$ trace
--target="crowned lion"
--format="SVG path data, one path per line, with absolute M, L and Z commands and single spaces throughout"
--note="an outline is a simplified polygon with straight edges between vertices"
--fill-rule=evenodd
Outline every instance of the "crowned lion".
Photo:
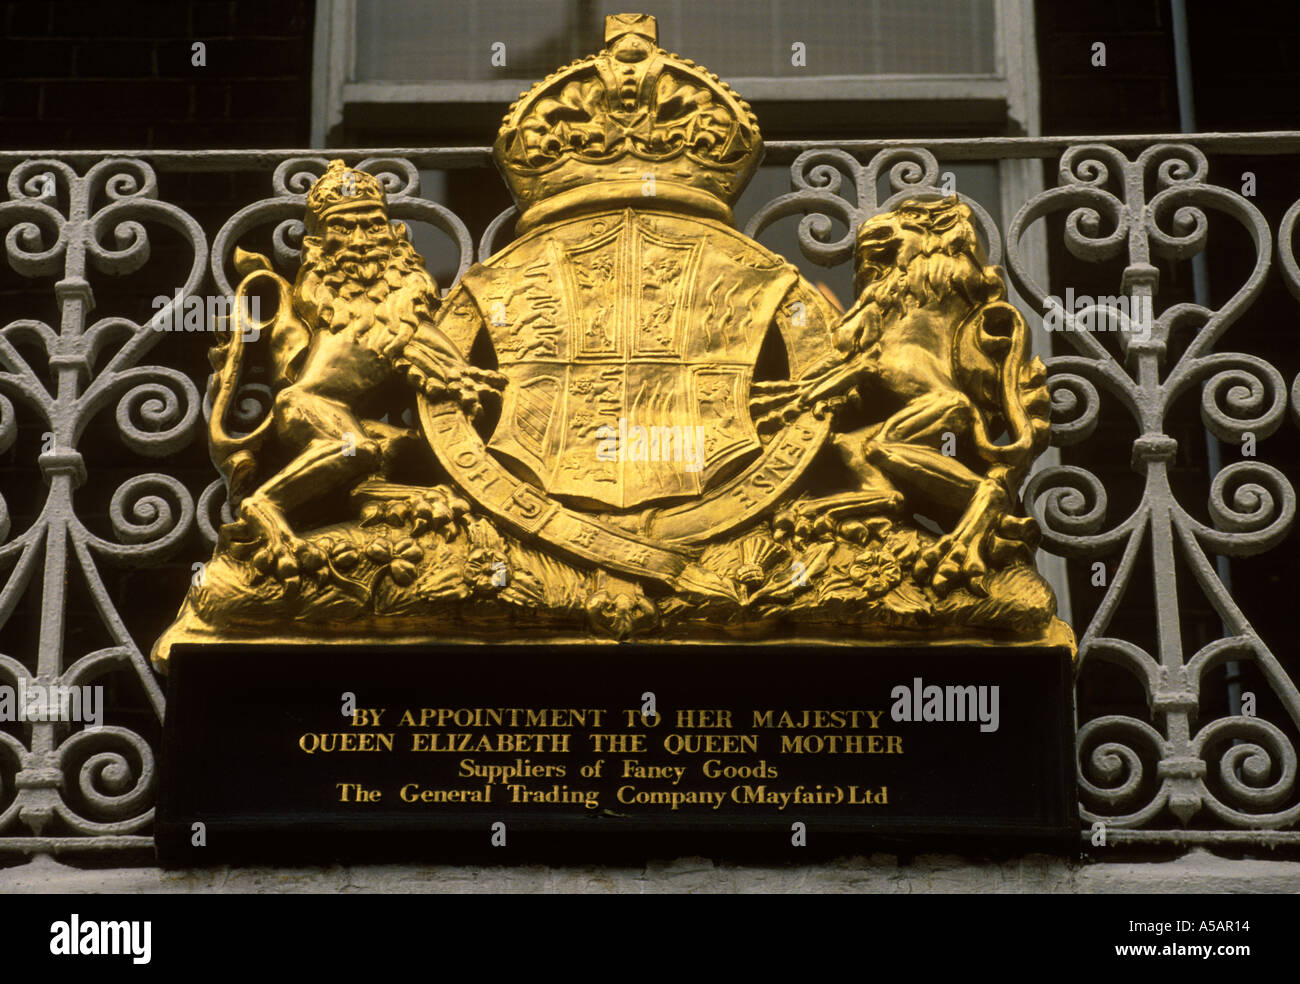
M 292 286 L 274 272 L 267 257 L 236 250 L 236 270 L 244 275 L 233 307 L 237 318 L 248 318 L 247 296 L 268 285 L 277 297 L 275 316 L 264 324 L 236 324 L 227 341 L 212 351 L 214 398 L 210 424 L 213 459 L 226 478 L 238 519 L 221 530 L 221 543 L 250 556 L 257 567 L 292 585 L 304 563 L 320 562 L 314 549 L 293 533 L 290 515 L 329 489 L 352 487 L 361 479 L 386 480 L 404 449 L 422 445 L 417 430 L 392 423 L 409 380 L 428 394 L 447 394 L 476 416 L 480 396 L 505 384 L 499 374 L 467 365 L 456 348 L 427 326 L 439 304 L 437 288 L 401 222 L 389 222 L 384 191 L 375 177 L 334 160 L 308 196 L 302 265 Z M 244 340 L 257 338 L 267 328 L 274 397 L 270 414 L 249 434 L 233 434 L 226 429 L 225 416 L 238 391 L 245 360 Z M 287 461 L 271 476 L 258 475 L 257 461 L 271 443 Z M 419 347 L 407 344 L 423 328 Z

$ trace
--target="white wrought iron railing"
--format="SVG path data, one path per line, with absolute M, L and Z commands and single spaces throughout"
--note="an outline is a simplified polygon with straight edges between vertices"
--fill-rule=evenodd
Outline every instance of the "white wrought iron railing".
M 848 262 L 856 224 L 917 193 L 945 193 L 940 162 L 1044 159 L 1058 163 L 1057 185 L 1029 196 L 1001 229 L 992 203 L 972 201 L 993 262 L 1003 263 L 1028 314 L 1046 315 L 1068 286 L 1042 277 L 1044 233 L 1057 221 L 1063 246 L 1076 259 L 1119 274 L 1109 292 L 1151 306 L 1150 330 L 1105 338 L 1086 330 L 1055 333 L 1050 359 L 1054 444 L 1067 451 L 1030 476 L 1024 497 L 1044 529 L 1044 548 L 1086 572 L 1098 558 L 1118 556 L 1087 624 L 1078 624 L 1080 681 L 1103 662 L 1122 668 L 1146 697 L 1146 712 L 1116 713 L 1109 703 L 1082 696 L 1077 709 L 1081 844 L 1095 843 L 1098 824 L 1112 843 L 1279 845 L 1300 843 L 1296 748 L 1300 726 L 1300 662 L 1282 639 L 1262 640 L 1231 594 L 1220 559 L 1286 548 L 1296 512 L 1295 492 L 1280 468 L 1250 456 L 1206 472 L 1208 523 L 1176 495 L 1169 471 L 1178 445 L 1168 426 L 1175 400 L 1199 389 L 1203 427 L 1225 443 L 1267 437 L 1300 415 L 1300 391 L 1261 355 L 1219 349 L 1272 277 L 1275 238 L 1278 275 L 1300 300 L 1300 271 L 1293 248 L 1300 200 L 1273 227 L 1241 189 L 1209 180 L 1209 158 L 1300 153 L 1300 133 L 768 144 L 768 162 L 789 163 L 792 191 L 759 208 L 745 229 L 751 236 L 798 215 L 798 245 L 807 258 L 827 266 Z M 7 481 L 43 485 L 38 504 L 14 520 L 0 499 L 0 627 L 19 617 L 39 620 L 20 648 L 0 653 L 0 683 L 17 688 L 82 685 L 124 671 L 150 714 L 161 721 L 165 697 L 146 657 L 153 639 L 133 637 L 123 614 L 134 601 L 114 588 L 113 569 L 205 558 L 222 516 L 223 487 L 215 475 L 193 487 L 168 470 L 168 458 L 202 441 L 203 379 L 149 359 L 180 297 L 230 293 L 231 250 L 246 234 L 270 227 L 275 260 L 288 267 L 296 262 L 305 192 L 327 164 L 324 152 L 257 151 L 0 153 L 8 197 L 0 206 L 6 262 L 23 283 L 0 294 L 0 451 L 9 451 L 23 426 L 43 433 L 36 459 L 14 462 Z M 110 722 L 91 730 L 43 720 L 0 725 L 0 856 L 148 851 L 157 771 L 148 729 Z M 487 148 L 329 152 L 383 177 L 394 218 L 432 225 L 459 251 L 458 273 L 506 244 L 513 209 L 492 221 L 476 245 L 456 213 L 420 195 L 420 170 L 490 166 Z M 1223 304 L 1163 303 L 1156 257 L 1184 265 L 1209 242 L 1211 215 L 1243 229 L 1255 253 L 1244 280 L 1221 290 Z M 267 194 L 208 231 L 180 204 L 159 199 L 158 173 L 196 171 L 264 174 Z M 75 491 L 90 480 L 81 444 L 92 420 L 112 406 L 122 453 L 159 460 L 119 484 L 107 509 L 110 537 L 77 510 Z M 1108 514 L 1109 491 L 1095 473 L 1069 461 L 1069 448 L 1093 442 L 1104 410 L 1128 415 L 1137 495 L 1122 518 Z M 175 298 L 160 309 L 142 304 L 137 317 L 96 316 L 95 289 L 125 274 L 148 279 L 160 226 L 182 245 L 184 274 L 151 282 L 153 294 Z M 1240 706 L 1218 715 L 1204 690 L 1211 671 L 1230 661 L 1253 663 L 1270 689 L 1273 717 Z M 67 615 L 71 574 L 86 584 L 107 645 L 83 646 Z M 1179 604 L 1195 590 L 1217 615 L 1217 638 L 1191 649 Z M 1127 604 L 1125 625 L 1148 618 L 1154 645 L 1112 630 Z M 1150 606 L 1134 600 L 1136 572 L 1150 568 Z M 249 413 L 265 407 L 267 393 L 249 392 Z M 1060 311 L 1067 328 L 1084 312 Z M 56 317 L 41 320 L 52 293 Z

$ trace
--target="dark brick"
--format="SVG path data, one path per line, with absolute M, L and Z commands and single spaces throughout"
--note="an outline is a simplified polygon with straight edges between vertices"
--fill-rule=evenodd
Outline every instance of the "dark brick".
M 207 146 L 304 145 L 309 136 L 311 33 L 315 5 L 308 0 L 157 0 L 129 5 L 102 0 L 50 4 L 37 0 L 0 0 L 0 26 L 6 39 L 30 42 L 8 45 L 0 62 L 0 77 L 19 83 L 19 88 L 0 87 L 0 115 L 10 132 L 0 132 L 0 142 L 54 150 L 89 145 L 142 147 L 161 141 L 173 146 L 197 149 Z M 191 65 L 191 45 L 197 39 L 208 45 L 205 67 Z M 230 84 L 241 83 L 238 120 L 230 121 Z
M 273 39 L 247 39 L 243 40 L 216 40 L 207 44 L 207 68 L 222 78 L 304 77 L 308 63 L 308 49 L 301 41 Z
M 40 87 L 37 83 L 15 82 L 6 82 L 0 89 L 0 112 L 7 118 L 23 118 L 35 120 L 38 114 Z
M 151 138 L 150 147 L 162 149 L 197 150 L 226 148 L 230 146 L 217 138 L 211 127 L 197 128 L 192 122 L 160 122 L 151 127 Z
M 91 82 L 47 83 L 45 87 L 44 117 L 52 119 L 96 120 L 101 122 L 122 119 L 145 119 L 152 120 L 184 118 L 190 113 L 190 94 L 187 87 L 163 82 L 147 81 L 143 82 L 119 82 L 112 85 L 102 85 Z
M 1087 76 L 1055 79 L 1043 89 L 1043 112 L 1045 117 L 1072 117 L 1080 119 L 1094 119 L 1098 117 L 1117 118 L 1123 108 L 1124 85 L 1118 80 Z
M 1165 0 L 1106 0 L 1085 4 L 1067 4 L 1041 0 L 1035 5 L 1042 93 L 1041 105 L 1042 127 L 1045 134 L 1136 132 L 1166 132 L 1179 128 L 1175 93 L 1172 33 Z M 1099 41 L 1106 45 L 1107 66 L 1091 67 L 1091 46 Z
M 135 149 L 147 147 L 150 142 L 149 125 L 142 123 L 98 122 L 80 121 L 64 128 L 64 136 L 57 141 L 52 139 L 48 141 L 51 149 L 79 148 L 84 149 Z
M 233 121 L 234 137 L 229 145 L 233 147 L 256 147 L 260 146 L 269 148 L 302 147 L 307 145 L 310 126 L 310 115 L 306 113 L 296 118 L 285 120 L 261 122 Z M 269 187 L 263 174 L 261 183 L 263 196 Z
M 1053 37 L 1039 50 L 1042 64 L 1052 66 L 1054 71 L 1075 73 L 1115 71 L 1130 75 L 1166 75 L 1172 71 L 1173 56 L 1169 38 L 1159 34 L 1095 37 L 1085 34 L 1070 34 Z M 1098 42 L 1105 44 L 1106 66 L 1093 66 L 1093 44 Z
M 1252 33 L 1247 35 L 1232 34 L 1215 39 L 1213 56 L 1214 74 L 1226 76 L 1235 75 L 1253 75 L 1284 68 L 1291 69 L 1290 75 L 1294 80 L 1294 71 L 1290 66 L 1297 41 L 1284 35 L 1272 36 Z
M 25 41 L 8 45 L 4 57 L 3 73 L 6 77 L 24 79 L 67 77 L 70 70 L 72 48 L 64 41 Z
M 1035 15 L 1040 29 L 1050 33 L 1057 31 L 1109 31 L 1153 29 L 1164 29 L 1167 25 L 1167 0 L 1095 0 L 1085 3 L 1064 3 L 1057 0 L 1041 0 L 1036 5 Z
M 82 43 L 77 46 L 75 63 L 77 77 L 85 79 L 104 78 L 123 78 L 146 79 L 154 77 L 154 42 L 126 42 L 116 41 L 104 44 Z
M 1107 42 L 1107 68 L 1133 75 L 1166 75 L 1174 70 L 1173 46 L 1170 38 L 1157 32 L 1116 36 Z
M 173 125 L 156 127 L 160 147 L 229 149 L 301 147 L 306 143 L 306 134 L 309 129 L 309 119 L 297 125 L 286 125 L 284 120 L 272 121 L 229 120 L 206 124 L 201 128 Z M 264 174 L 257 183 L 261 197 L 269 191 L 269 185 Z
M 1177 115 L 1176 97 L 1172 85 L 1164 79 L 1151 79 L 1149 80 L 1129 80 L 1125 86 L 1125 95 L 1126 117 L 1126 123 L 1131 126 L 1135 125 L 1137 119 L 1146 119 L 1150 125 L 1158 126 L 1161 120 Z
M 200 79 L 222 74 L 212 67 L 212 48 L 213 42 L 201 39 L 190 40 L 186 40 L 159 42 L 156 48 L 157 75 L 161 78 L 180 78 L 189 80 Z M 196 43 L 203 43 L 203 65 L 196 65 L 194 61 L 196 54 L 194 47 Z
M 38 123 L 28 118 L 15 120 L 9 119 L 6 115 L 0 125 L 0 145 L 7 150 L 42 150 L 57 149 L 67 146 L 59 130 L 44 123 Z
M 224 0 L 217 2 L 197 2 L 192 7 L 192 26 L 195 40 L 222 37 L 231 33 L 232 24 L 231 3 Z
M 188 198 L 197 203 L 228 203 L 232 197 L 232 176 L 227 172 L 197 172 L 187 176 L 189 179 Z
M 295 81 L 267 81 L 255 83 L 233 83 L 230 88 L 230 115 L 232 119 L 254 119 L 272 117 L 280 118 L 297 116 L 311 111 L 306 90 Z
M 1053 36 L 1040 49 L 1040 60 L 1044 66 L 1050 66 L 1052 74 L 1064 73 L 1075 74 L 1103 70 L 1092 65 L 1092 46 L 1094 42 L 1104 39 L 1095 38 L 1088 34 L 1071 33 Z
M 314 4 L 301 0 L 265 0 L 256 4 L 244 1 L 234 4 L 234 22 L 239 34 L 290 37 L 298 37 L 311 22 Z
M 43 38 L 51 36 L 50 27 L 51 8 L 49 4 L 24 0 L 14 0 L 7 5 L 7 35 L 10 39 L 33 38 Z
M 59 34 L 71 37 L 92 37 L 106 39 L 131 38 L 186 37 L 190 35 L 189 4 L 176 0 L 172 2 L 135 0 L 127 4 L 90 0 L 90 2 L 66 2 L 58 5 L 56 30 Z
M 1295 111 L 1279 107 L 1258 111 L 1253 123 L 1260 129 L 1267 130 L 1294 130 L 1296 120 Z M 1215 124 L 1214 129 L 1230 129 L 1230 124 Z
M 262 175 L 249 171 L 232 174 L 233 198 L 239 202 L 246 202 L 265 196 L 270 190 L 269 175 Z M 292 146 L 304 146 L 306 141 L 297 141 L 290 144 Z
M 194 117 L 196 121 L 202 122 L 224 118 L 228 115 L 229 91 L 229 85 L 219 83 L 213 84 L 201 83 L 194 86 L 195 97 L 194 108 Z

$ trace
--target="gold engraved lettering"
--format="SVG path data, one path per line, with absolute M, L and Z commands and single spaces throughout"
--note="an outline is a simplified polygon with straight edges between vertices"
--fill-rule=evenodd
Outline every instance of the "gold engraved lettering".
M 441 789 L 421 788 L 419 784 L 414 782 L 403 785 L 399 791 L 399 797 L 405 803 L 492 803 L 492 788 L 490 784 L 484 786 L 464 789 Z
M 382 791 L 377 789 L 368 789 L 359 783 L 340 782 L 335 784 L 335 788 L 339 790 L 339 802 L 348 803 L 379 803 L 382 799 Z
M 599 754 L 619 754 L 646 751 L 645 736 L 638 734 L 611 734 L 593 733 L 588 736 L 593 744 L 592 752 Z
M 392 752 L 394 733 L 362 732 L 310 732 L 302 735 L 298 741 L 299 748 L 308 754 L 344 752 Z
M 756 754 L 758 750 L 758 735 L 681 734 L 674 732 L 665 736 L 663 740 L 663 748 L 671 754 Z
M 883 712 L 857 709 L 809 709 L 794 711 L 778 711 L 769 709 L 752 711 L 753 727 L 793 729 L 814 728 L 818 729 L 835 728 L 860 729 L 864 727 L 876 729 Z

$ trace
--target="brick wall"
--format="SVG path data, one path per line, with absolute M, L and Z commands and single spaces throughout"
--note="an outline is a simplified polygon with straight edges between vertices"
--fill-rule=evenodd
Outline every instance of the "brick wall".
M 0 59 L 0 141 L 9 149 L 260 147 L 305 146 L 308 142 L 311 101 L 310 76 L 314 3 L 310 0 L 133 2 L 128 4 L 92 1 L 51 4 L 21 0 L 4 3 L 5 56 Z M 194 43 L 204 44 L 204 66 L 195 65 Z
M 1177 102 L 1173 49 L 1168 0 L 1093 0 L 1089 2 L 1062 2 L 1058 0 L 1039 0 L 1035 7 L 1041 89 L 1041 115 L 1044 134 L 1153 133 L 1177 131 Z M 1093 65 L 1095 43 L 1105 45 L 1105 67 Z

